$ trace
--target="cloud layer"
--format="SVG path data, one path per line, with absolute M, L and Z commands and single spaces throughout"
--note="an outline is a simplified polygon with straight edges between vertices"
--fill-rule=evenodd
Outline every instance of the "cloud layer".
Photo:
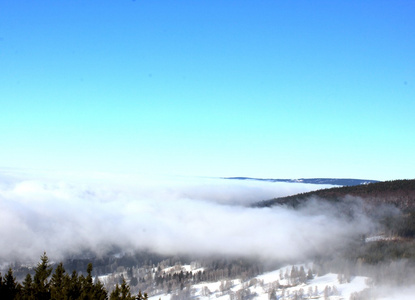
M 270 198 L 303 192 L 321 187 L 302 184 L 251 182 L 234 182 L 226 180 L 203 178 L 155 178 L 99 174 L 70 176 L 61 174 L 35 174 L 10 172 L 0 176 L 0 264 L 16 260 L 37 261 L 40 254 L 46 251 L 51 259 L 59 260 L 69 255 L 81 255 L 88 250 L 101 255 L 115 245 L 127 251 L 132 250 L 146 249 L 166 254 L 229 255 L 246 255 L 273 259 L 294 260 L 337 246 L 349 237 L 372 225 L 364 216 L 352 223 L 339 217 L 335 209 L 315 201 L 299 210 L 280 207 L 270 208 L 250 208 L 245 205 Z

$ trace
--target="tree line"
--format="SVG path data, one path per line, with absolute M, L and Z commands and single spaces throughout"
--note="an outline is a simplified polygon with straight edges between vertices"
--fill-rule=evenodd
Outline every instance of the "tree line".
M 255 207 L 270 207 L 278 205 L 287 205 L 293 207 L 297 207 L 311 198 L 316 198 L 323 199 L 327 201 L 335 203 L 343 201 L 346 196 L 358 197 L 362 199 L 367 203 L 377 206 L 383 204 L 393 205 L 403 211 L 415 210 L 415 179 L 410 180 L 398 180 L 379 182 L 360 185 L 336 187 L 314 191 L 262 201 L 253 205 Z
M 67 273 L 62 263 L 58 264 L 54 271 L 45 252 L 34 270 L 35 272 L 34 276 L 28 273 L 22 283 L 18 282 L 10 267 L 7 273 L 3 277 L 0 273 L 0 299 L 9 300 L 72 300 L 80 299 L 85 300 L 144 300 L 149 299 L 147 295 L 140 292 L 136 295 L 132 295 L 129 286 L 123 277 L 121 284 L 117 283 L 114 289 L 109 293 L 101 282 L 97 278 L 93 279 L 92 274 L 92 263 L 88 264 L 85 276 L 74 271 L 70 274 Z

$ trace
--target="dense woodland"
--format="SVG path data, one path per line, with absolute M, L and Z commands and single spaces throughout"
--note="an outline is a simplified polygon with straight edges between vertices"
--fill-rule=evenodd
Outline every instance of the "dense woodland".
M 389 181 L 373 183 L 363 185 L 347 186 L 319 190 L 286 197 L 275 198 L 273 199 L 260 202 L 254 205 L 256 207 L 269 207 L 277 205 L 287 205 L 296 207 L 311 198 L 317 198 L 332 202 L 340 202 L 347 196 L 352 196 L 362 198 L 366 203 L 378 205 L 379 204 L 390 204 L 404 211 L 415 210 L 415 180 L 396 180 L 392 181 Z
M 116 284 L 112 292 L 108 294 L 102 283 L 98 280 L 94 280 L 92 276 L 92 263 L 87 264 L 86 276 L 80 275 L 74 270 L 70 276 L 66 271 L 62 263 L 58 264 L 54 271 L 45 252 L 41 257 L 41 261 L 39 262 L 34 270 L 35 273 L 33 277 L 29 272 L 23 282 L 19 284 L 10 267 L 7 273 L 4 277 L 0 276 L 0 299 L 9 300 L 15 299 L 30 300 L 59 300 L 80 299 L 87 300 L 91 299 L 102 300 L 108 299 L 113 300 L 125 299 L 126 300 L 143 300 L 148 298 L 146 294 L 138 293 L 135 297 L 131 294 L 129 286 L 124 279 L 120 284 Z
M 359 259 L 368 264 L 375 264 L 381 262 L 399 259 L 415 259 L 414 241 L 415 237 L 415 180 L 396 180 L 363 185 L 349 186 L 326 189 L 285 197 L 278 198 L 261 202 L 255 205 L 257 207 L 270 207 L 278 205 L 283 205 L 298 208 L 305 204 L 311 199 L 317 199 L 334 204 L 338 209 L 340 214 L 347 215 L 352 213 L 350 207 L 357 203 L 355 201 L 361 201 L 360 205 L 367 215 L 379 224 L 379 234 L 385 237 L 383 240 L 367 243 L 362 243 L 359 241 L 346 247 L 347 251 L 344 255 L 353 260 Z

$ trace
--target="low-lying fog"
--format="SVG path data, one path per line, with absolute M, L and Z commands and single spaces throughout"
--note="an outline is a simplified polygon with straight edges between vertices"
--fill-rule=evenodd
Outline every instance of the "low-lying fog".
M 317 252 L 340 245 L 349 236 L 360 233 L 372 225 L 364 216 L 352 223 L 338 217 L 331 207 L 314 202 L 298 211 L 283 207 L 263 208 L 251 208 L 247 205 L 262 200 L 324 188 L 328 186 L 293 183 L 276 183 L 253 181 L 237 181 L 209 178 L 169 177 L 152 178 L 140 176 L 98 174 L 78 175 L 7 171 L 0 176 L 0 264 L 16 260 L 36 263 L 44 250 L 52 260 L 59 260 L 68 255 L 77 255 L 87 251 L 103 254 L 114 245 L 126 250 L 145 249 L 166 254 L 189 254 L 206 255 L 213 254 L 250 255 L 270 259 L 302 259 Z

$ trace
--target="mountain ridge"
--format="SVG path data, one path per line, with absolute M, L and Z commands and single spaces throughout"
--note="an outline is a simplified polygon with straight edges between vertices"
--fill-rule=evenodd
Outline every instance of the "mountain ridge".
M 221 177 L 222 179 L 235 180 L 253 180 L 258 181 L 275 182 L 298 183 L 312 184 L 331 185 L 348 186 L 363 185 L 372 183 L 381 182 L 376 180 L 359 179 L 349 178 L 310 178 L 288 179 L 282 179 L 266 178 L 244 177 Z
M 350 186 L 344 186 L 318 190 L 289 196 L 275 198 L 259 202 L 253 205 L 255 207 L 269 207 L 277 205 L 286 205 L 295 207 L 313 197 L 316 197 L 330 201 L 336 202 L 342 200 L 347 196 L 360 197 L 365 201 L 372 204 L 391 204 L 402 210 L 415 210 L 415 179 L 407 180 L 397 180 L 371 183 L 367 184 Z

